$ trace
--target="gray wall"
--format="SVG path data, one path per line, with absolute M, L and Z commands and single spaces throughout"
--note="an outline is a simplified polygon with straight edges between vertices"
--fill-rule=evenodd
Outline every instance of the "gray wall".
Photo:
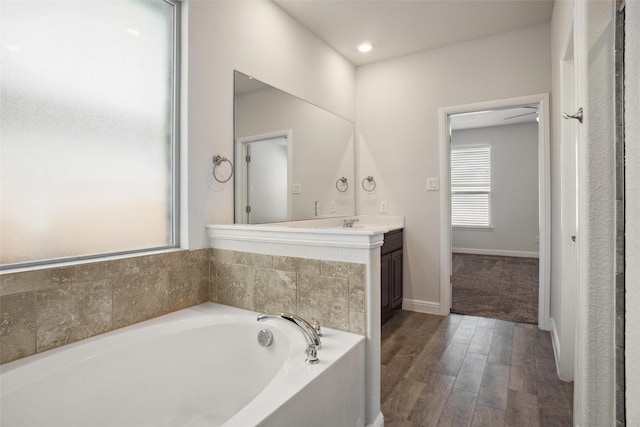
M 536 122 L 521 124 L 454 131 L 452 135 L 452 148 L 479 145 L 489 145 L 491 149 L 491 211 L 493 230 L 466 230 L 454 229 L 452 233 L 452 247 L 454 251 L 459 248 L 485 250 L 490 254 L 494 251 L 538 253 L 539 249 L 536 239 L 539 235 L 538 212 L 538 127 Z

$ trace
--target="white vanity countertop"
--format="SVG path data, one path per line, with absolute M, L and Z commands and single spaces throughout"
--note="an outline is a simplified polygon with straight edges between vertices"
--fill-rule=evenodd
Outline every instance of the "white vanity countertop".
M 250 227 L 260 227 L 294 229 L 316 230 L 318 232 L 326 231 L 331 233 L 338 231 L 348 233 L 369 233 L 373 232 L 377 233 L 398 230 L 404 228 L 404 216 L 372 215 L 358 215 L 354 216 L 348 216 L 296 221 L 272 223 L 255 225 L 250 225 Z M 358 219 L 352 227 L 344 227 L 344 220 L 349 219 Z
M 297 221 L 263 224 L 211 224 L 206 226 L 211 247 L 221 249 L 238 250 L 287 256 L 318 257 L 318 246 L 328 252 L 325 259 L 333 259 L 354 262 L 361 262 L 360 249 L 370 249 L 382 246 L 384 239 L 384 233 L 404 228 L 404 216 L 373 216 L 363 215 L 361 216 L 348 216 L 301 221 Z M 345 219 L 358 219 L 350 229 L 343 226 Z

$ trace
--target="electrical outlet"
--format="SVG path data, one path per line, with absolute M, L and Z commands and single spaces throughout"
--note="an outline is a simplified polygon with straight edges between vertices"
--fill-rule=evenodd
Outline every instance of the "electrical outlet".
M 383 213 L 387 213 L 388 211 L 388 202 L 386 201 L 381 201 L 380 204 L 380 212 Z
M 439 189 L 439 179 L 437 178 L 427 178 L 427 190 L 430 191 L 438 191 Z
M 293 183 L 295 184 L 292 184 L 292 194 L 300 194 L 301 192 L 301 184 L 297 183 Z
M 329 210 L 331 213 L 335 213 L 336 211 L 336 206 L 335 201 L 331 201 L 330 203 Z

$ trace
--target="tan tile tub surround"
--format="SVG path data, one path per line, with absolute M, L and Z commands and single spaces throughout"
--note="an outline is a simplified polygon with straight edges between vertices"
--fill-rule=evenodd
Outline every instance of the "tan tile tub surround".
M 284 311 L 293 312 L 307 318 L 317 318 L 323 326 L 365 335 L 365 264 L 267 255 L 217 249 L 211 249 L 210 256 L 211 264 L 211 301 L 260 312 L 275 311 Z
M 0 364 L 64 345 L 210 300 L 255 311 L 291 311 L 308 318 L 316 317 L 324 326 L 365 335 L 365 264 L 276 256 L 212 249 L 202 249 L 194 251 L 180 251 L 115 260 L 92 262 L 73 266 L 57 267 L 0 275 Z
M 208 248 L 194 251 L 179 251 L 114 260 L 88 263 L 72 266 L 42 269 L 16 273 L 7 273 L 0 276 L 0 363 L 11 361 L 184 308 L 209 301 L 209 265 Z

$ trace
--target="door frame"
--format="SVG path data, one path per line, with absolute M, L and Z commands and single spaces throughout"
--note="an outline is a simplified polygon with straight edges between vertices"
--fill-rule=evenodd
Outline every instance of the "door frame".
M 539 215 L 539 286 L 538 325 L 540 329 L 549 330 L 550 306 L 550 234 L 551 216 L 550 203 L 551 199 L 550 154 L 550 148 L 549 93 L 544 93 L 526 96 L 439 108 L 439 135 L 440 197 L 440 314 L 449 315 L 451 306 L 451 277 L 452 271 L 450 193 L 450 136 L 449 115 L 485 110 L 501 109 L 526 105 L 537 104 L 539 117 L 538 128 L 538 181 L 539 201 L 538 205 Z
M 579 169 L 580 131 L 578 122 L 574 120 L 561 120 L 558 124 L 560 131 L 560 225 L 557 231 L 559 239 L 560 259 L 560 325 L 555 317 L 551 319 L 551 334 L 558 375 L 562 380 L 570 381 L 574 379 L 576 336 L 576 308 L 578 304 L 579 262 L 579 249 L 575 240 L 571 242 L 571 236 L 577 237 L 579 233 L 579 223 L 578 214 L 580 182 L 578 176 Z M 560 111 L 572 114 L 577 111 L 579 105 L 578 94 L 578 80 L 576 58 L 576 44 L 575 23 L 572 18 L 564 40 L 560 61 Z
M 247 193 L 246 189 L 247 183 L 247 169 L 246 162 L 242 160 L 247 156 L 247 144 L 262 140 L 280 138 L 285 138 L 287 141 L 287 189 L 288 193 L 287 202 L 287 217 L 289 221 L 292 213 L 292 200 L 291 196 L 292 180 L 292 129 L 283 130 L 236 138 L 235 151 L 235 192 L 235 223 L 248 224 L 248 217 L 244 208 L 247 204 Z

